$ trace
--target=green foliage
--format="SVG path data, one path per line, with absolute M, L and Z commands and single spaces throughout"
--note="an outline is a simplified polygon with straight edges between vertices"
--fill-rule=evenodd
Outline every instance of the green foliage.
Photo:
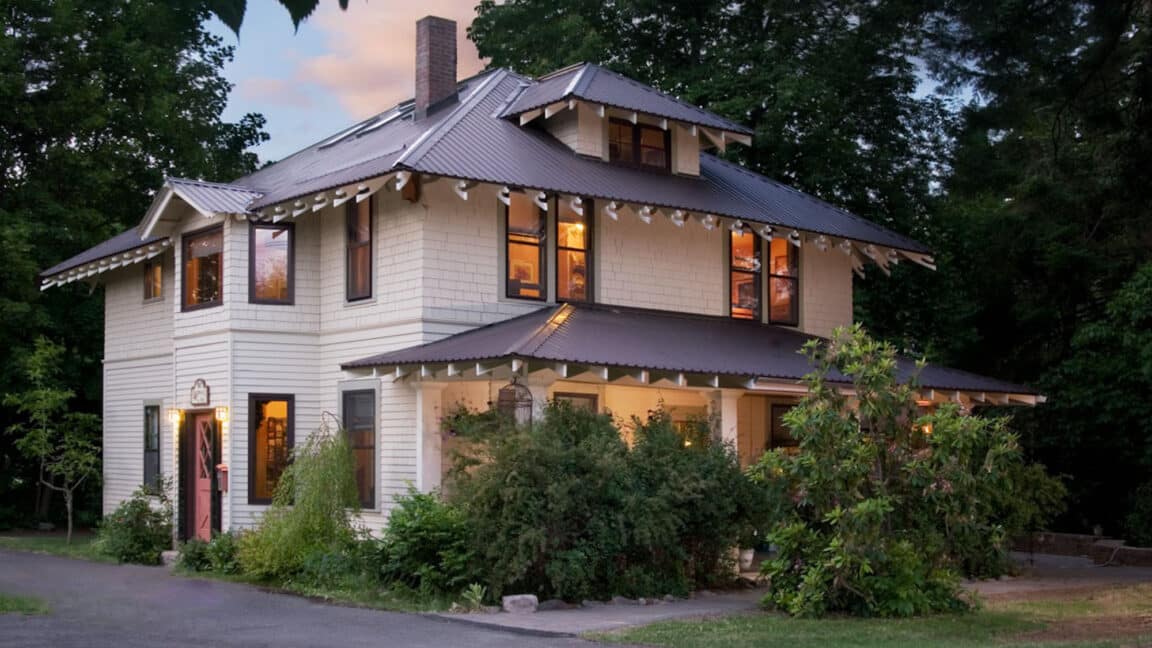
M 400 583 L 423 594 L 456 594 L 478 577 L 476 550 L 476 543 L 466 518 L 460 509 L 444 502 L 435 493 L 421 493 L 410 487 L 407 495 L 397 498 L 382 539 L 380 575 L 386 583 Z
M 1132 496 L 1130 510 L 1125 520 L 1126 540 L 1133 545 L 1143 547 L 1152 547 L 1152 480 L 1144 484 L 1134 492 Z
M 697 586 L 715 583 L 727 573 L 726 554 L 749 519 L 755 499 L 731 449 L 717 444 L 695 444 L 688 447 L 665 413 L 656 411 L 648 421 L 636 421 L 636 446 L 629 449 L 609 416 L 591 413 L 561 402 L 548 404 L 541 421 L 522 427 L 507 426 L 472 447 L 480 453 L 459 465 L 452 484 L 452 500 L 465 512 L 492 597 L 512 590 L 569 600 L 683 593 Z
M 230 532 L 224 532 L 215 535 L 205 548 L 205 554 L 209 567 L 213 572 L 223 574 L 235 574 L 241 571 L 237 555 L 239 543 L 237 534 Z
M 344 434 L 331 432 L 322 426 L 293 451 L 292 463 L 281 477 L 272 503 L 255 529 L 239 537 L 237 555 L 242 571 L 246 574 L 264 580 L 288 580 L 300 574 L 309 560 L 316 561 L 321 556 L 340 553 L 354 544 L 357 534 L 352 521 L 359 511 L 354 469 L 354 460 Z
M 205 572 L 212 571 L 211 563 L 208 556 L 208 543 L 198 538 L 191 538 L 181 545 L 177 564 L 182 569 L 193 572 Z
M 487 588 L 478 583 L 472 583 L 465 588 L 461 595 L 463 606 L 466 611 L 478 611 L 483 608 L 487 595 Z
M 161 563 L 161 553 L 171 548 L 173 540 L 173 507 L 169 494 L 172 486 L 170 480 L 164 479 L 158 488 L 138 487 L 131 497 L 120 504 L 115 511 L 103 518 L 99 527 L 96 543 L 99 551 L 120 562 L 154 565 Z
M 1010 537 L 1049 512 L 1042 509 L 1060 494 L 1060 485 L 1035 468 L 1023 466 L 1017 441 L 1004 420 L 962 415 L 955 405 L 944 405 L 928 417 L 917 415 L 915 384 L 898 381 L 895 349 L 868 337 L 858 326 L 837 331 L 828 343 L 811 342 L 805 349 L 816 369 L 804 379 L 810 394 L 786 415 L 786 421 L 800 445 L 793 455 L 777 449 L 766 454 L 752 472 L 769 488 L 775 523 L 769 535 L 779 552 L 762 567 L 772 586 L 764 601 L 796 616 L 819 616 L 833 611 L 870 616 L 908 616 L 963 608 L 958 589 L 958 573 L 994 577 L 1005 570 Z M 836 374 L 850 378 L 855 396 L 851 402 L 828 377 Z

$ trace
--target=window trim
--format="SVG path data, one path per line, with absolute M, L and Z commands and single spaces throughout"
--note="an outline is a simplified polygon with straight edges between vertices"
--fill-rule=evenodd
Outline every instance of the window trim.
M 379 397 L 376 388 L 366 386 L 359 388 L 341 389 L 340 395 L 341 418 L 344 436 L 355 459 L 356 446 L 352 445 L 347 423 L 348 419 L 348 397 L 354 395 L 369 394 L 372 405 L 372 464 L 373 484 L 370 501 L 359 500 L 359 504 L 362 510 L 378 510 L 380 482 L 380 469 L 381 465 L 379 453 L 380 449 L 379 428 L 380 418 L 378 409 Z M 356 490 L 359 491 L 359 483 Z
M 553 392 L 551 399 L 554 401 L 563 399 L 580 400 L 591 400 L 592 407 L 590 411 L 596 414 L 600 412 L 599 393 L 575 392 Z
M 610 132 L 608 142 L 610 163 L 637 169 L 671 173 L 672 163 L 671 129 L 666 130 L 654 125 L 639 122 L 634 123 L 629 120 L 616 117 L 610 117 L 608 125 L 615 124 L 629 126 L 632 132 L 632 160 L 626 160 L 622 158 L 611 159 L 611 137 Z M 644 128 L 663 133 L 665 156 L 665 166 L 659 167 L 643 163 L 641 153 L 641 132 Z
M 255 496 L 256 466 L 256 437 L 258 424 L 257 419 L 257 401 L 265 401 L 282 400 L 287 402 L 287 419 L 286 442 L 289 451 L 288 455 L 290 464 L 292 452 L 295 448 L 295 399 L 294 394 L 260 393 L 248 393 L 248 459 L 247 463 L 248 477 L 248 505 L 268 505 L 272 503 L 272 498 L 259 498 Z
M 552 235 L 555 266 L 553 285 L 553 293 L 555 303 L 596 303 L 594 270 L 595 254 L 595 203 L 593 199 L 581 197 L 583 206 L 586 231 L 585 238 L 585 250 L 561 246 L 559 237 L 560 217 L 560 211 L 559 196 L 554 196 L 551 202 L 554 207 L 555 217 L 552 221 Z M 582 300 L 566 299 L 561 297 L 560 284 L 561 280 L 559 255 L 563 251 L 583 252 L 585 256 L 585 288 L 586 298 Z
M 224 304 L 224 273 L 225 263 L 224 244 L 225 240 L 223 223 L 221 223 L 181 234 L 181 293 L 180 297 L 181 313 L 220 306 Z M 221 253 L 220 272 L 218 277 L 219 299 L 213 301 L 196 304 L 187 303 L 188 293 L 188 274 L 187 269 L 189 244 L 196 239 L 213 233 L 219 230 L 221 238 Z
M 351 242 L 352 222 L 360 203 L 353 201 L 347 203 L 345 222 L 345 302 L 350 303 L 362 302 L 373 298 L 375 285 L 374 277 L 375 263 L 374 255 L 375 241 L 375 226 L 376 196 L 372 195 L 368 200 L 368 241 L 354 244 Z M 368 250 L 368 289 L 365 295 L 352 296 L 352 261 L 351 256 L 353 249 L 366 246 Z
M 502 282 L 504 286 L 503 295 L 508 299 L 542 302 L 548 302 L 548 275 L 549 269 L 547 263 L 549 222 L 553 200 L 548 201 L 548 209 L 540 209 L 533 198 L 532 203 L 541 214 L 543 221 L 543 231 L 542 240 L 537 244 L 539 260 L 539 275 L 540 297 L 513 295 L 510 289 L 510 249 L 512 233 L 509 226 L 511 206 L 501 201 L 500 203 L 503 215 L 504 262 Z
M 765 284 L 764 277 L 764 243 L 760 237 L 749 229 L 742 230 L 745 236 L 753 236 L 754 251 L 759 253 L 760 263 L 760 269 L 756 271 L 735 267 L 733 259 L 733 252 L 732 239 L 736 232 L 729 229 L 725 247 L 728 270 L 727 274 L 728 294 L 728 315 L 730 319 L 745 321 L 764 322 L 765 310 L 764 288 Z M 733 284 L 732 277 L 737 273 L 751 275 L 755 278 L 755 292 L 757 296 L 756 309 L 751 318 L 738 317 L 733 314 L 734 305 L 732 301 Z
M 294 223 L 265 223 L 249 222 L 248 287 L 249 304 L 275 305 L 294 305 L 295 289 L 295 256 L 294 252 L 296 236 L 294 230 Z M 256 284 L 255 269 L 256 243 L 255 234 L 256 230 L 283 230 L 287 232 L 289 237 L 287 255 L 287 262 L 286 277 L 288 294 L 286 299 L 256 298 Z
M 164 279 L 163 258 L 161 255 L 147 260 L 143 264 L 143 302 L 148 303 L 162 301 L 164 297 L 163 283 Z M 151 275 L 152 268 L 159 268 L 160 272 L 160 279 L 158 293 L 149 296 L 149 290 L 152 286 Z
M 144 434 L 143 445 L 143 460 L 142 485 L 148 488 L 158 488 L 162 476 L 161 469 L 162 423 L 160 417 L 161 406 L 156 403 L 145 403 L 143 410 L 143 430 Z M 156 448 L 152 450 L 149 449 L 149 410 L 154 410 Z M 150 458 L 156 467 L 151 484 L 148 478 Z
M 765 257 L 761 267 L 766 263 L 768 267 L 763 275 L 767 281 L 764 281 L 763 316 L 767 323 L 781 326 L 798 327 L 800 323 L 801 298 L 800 291 L 800 282 L 801 268 L 800 249 L 787 240 L 783 239 L 788 250 L 788 256 L 795 256 L 795 267 L 796 271 L 794 275 L 779 275 L 771 272 L 771 244 L 767 244 L 767 254 L 761 253 Z M 791 280 L 794 289 L 793 298 L 795 302 L 793 310 L 796 316 L 787 320 L 777 320 L 772 318 L 771 309 L 770 292 L 772 288 L 773 279 Z

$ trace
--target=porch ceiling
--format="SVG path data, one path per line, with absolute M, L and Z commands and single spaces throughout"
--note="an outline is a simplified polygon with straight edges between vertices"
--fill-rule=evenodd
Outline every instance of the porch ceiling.
M 728 387 L 750 389 L 797 389 L 803 376 L 813 368 L 801 351 L 804 344 L 816 337 L 785 328 L 727 318 L 592 304 L 565 304 L 545 308 L 514 318 L 448 337 L 432 343 L 368 357 L 343 364 L 345 370 L 370 368 L 392 372 L 400 378 L 416 371 L 419 378 L 484 376 L 498 367 L 510 367 L 513 374 L 548 368 L 563 378 L 579 376 L 606 382 L 625 380 L 642 384 L 664 380 L 683 387 Z M 920 372 L 919 383 L 926 399 L 971 402 L 1034 404 L 1044 399 L 1033 388 L 930 364 Z M 897 371 L 902 380 L 910 379 L 916 369 L 914 360 L 900 357 Z M 833 374 L 831 380 L 847 383 L 845 376 Z

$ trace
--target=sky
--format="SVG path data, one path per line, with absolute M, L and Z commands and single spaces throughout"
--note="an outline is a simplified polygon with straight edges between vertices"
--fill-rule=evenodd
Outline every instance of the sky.
M 468 77 L 484 67 L 473 44 L 466 39 L 466 30 L 473 17 L 476 0 L 422 0 L 416 3 L 397 0 L 350 0 L 348 11 L 340 11 L 337 0 L 322 0 L 316 12 L 295 33 L 287 11 L 276 0 L 250 0 L 239 38 L 219 21 L 213 18 L 208 29 L 224 39 L 225 44 L 235 46 L 234 60 L 224 68 L 224 76 L 234 85 L 223 119 L 234 122 L 249 111 L 263 114 L 267 120 L 265 128 L 271 139 L 255 149 L 262 161 L 275 161 L 413 96 L 415 60 L 415 22 L 424 15 L 436 15 L 457 21 L 458 78 Z

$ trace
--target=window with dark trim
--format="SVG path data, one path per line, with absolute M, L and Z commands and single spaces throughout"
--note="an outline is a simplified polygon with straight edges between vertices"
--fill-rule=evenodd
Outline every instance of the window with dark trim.
M 183 240 L 182 255 L 183 259 L 182 286 L 183 297 L 182 302 L 184 311 L 215 306 L 222 304 L 223 300 L 222 286 L 223 282 L 223 229 L 221 225 L 209 229 L 184 235 Z
M 592 221 L 590 215 L 595 213 L 592 200 L 583 200 L 578 208 L 572 206 L 572 200 L 558 199 L 556 249 L 556 301 L 581 302 L 593 301 L 592 276 Z
M 279 394 L 249 394 L 249 449 L 248 453 L 249 493 L 249 504 L 267 504 L 271 502 L 281 477 L 288 466 L 291 452 L 294 442 L 294 396 Z
M 768 322 L 774 324 L 797 326 L 799 321 L 798 248 L 785 239 L 774 238 L 769 244 L 768 273 Z
M 376 492 L 376 449 L 375 390 L 353 390 L 343 392 L 343 421 L 349 444 L 354 456 L 356 482 L 361 506 L 368 509 L 375 508 Z
M 294 259 L 293 228 L 292 224 L 277 224 L 251 223 L 249 241 L 249 303 L 274 304 L 294 304 Z
M 627 120 L 612 118 L 609 122 L 609 161 L 614 163 L 648 169 L 671 170 L 671 132 L 655 126 L 643 124 L 634 124 Z
M 583 409 L 594 413 L 598 411 L 598 396 L 594 394 L 558 392 L 553 394 L 553 401 L 569 403 L 575 409 Z
M 372 252 L 372 232 L 375 195 L 367 200 L 355 203 L 348 202 L 346 221 L 346 301 L 355 301 L 370 298 L 372 294 L 372 271 L 373 267 Z
M 163 295 L 163 282 L 162 261 L 158 259 L 152 259 L 144 263 L 144 300 L 152 300 L 161 298 Z
M 771 424 L 769 443 L 769 448 L 787 448 L 789 449 L 798 448 L 799 444 L 798 440 L 792 435 L 790 429 L 784 421 L 784 415 L 793 408 L 796 404 L 772 404 L 770 407 L 770 418 Z
M 761 320 L 761 247 L 759 237 L 748 230 L 730 231 L 729 259 L 730 317 L 742 319 Z
M 533 197 L 522 192 L 512 192 L 509 197 L 510 204 L 504 206 L 506 233 L 506 297 L 539 300 L 546 300 L 545 287 L 545 250 L 544 241 L 546 229 L 547 213 L 536 204 Z
M 144 410 L 143 468 L 143 485 L 148 488 L 155 488 L 159 487 L 160 471 L 160 407 L 156 405 L 145 405 Z

